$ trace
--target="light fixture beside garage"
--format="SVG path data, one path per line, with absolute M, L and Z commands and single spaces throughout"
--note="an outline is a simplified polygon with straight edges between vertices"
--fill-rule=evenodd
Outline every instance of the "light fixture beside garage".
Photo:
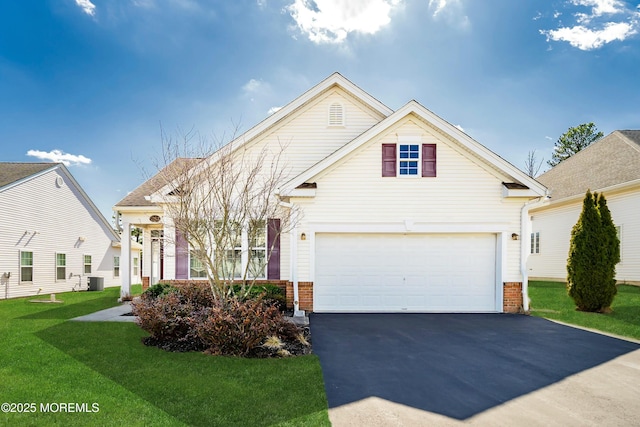
M 305 241 L 306 239 L 306 235 L 305 233 L 301 233 L 300 238 L 300 240 Z
M 519 240 L 519 235 L 516 233 L 512 233 L 511 238 L 513 238 L 511 239 L 515 241 Z

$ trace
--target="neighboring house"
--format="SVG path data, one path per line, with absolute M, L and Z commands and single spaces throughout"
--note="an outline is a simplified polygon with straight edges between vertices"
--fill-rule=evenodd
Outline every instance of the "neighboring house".
M 89 277 L 103 277 L 103 286 L 119 286 L 120 239 L 106 220 L 64 165 L 55 163 L 0 163 L 0 299 L 85 289 Z M 141 257 L 134 247 L 130 252 L 132 257 Z
M 539 177 L 537 180 L 549 188 L 551 199 L 530 209 L 531 223 L 529 269 L 530 278 L 562 281 L 566 281 L 567 273 L 566 269 L 571 233 L 573 227 L 579 219 L 585 194 L 587 190 L 604 194 L 614 222 L 618 229 L 621 243 L 621 261 L 616 267 L 616 278 L 619 282 L 640 284 L 640 130 L 618 130 L 597 141 L 559 164 Z
M 527 270 L 523 268 L 528 242 L 519 240 L 527 214 L 526 202 L 545 196 L 544 186 L 413 100 L 394 112 L 336 72 L 233 141 L 233 147 L 260 150 L 266 145 L 287 142 L 285 155 L 290 174 L 277 196 L 299 210 L 300 218 L 292 232 L 283 233 L 261 278 L 287 287 L 288 302 L 297 310 L 324 312 L 497 312 L 522 310 Z M 161 205 L 152 202 L 171 191 L 155 176 L 114 206 L 126 227 L 137 226 L 144 229 L 144 254 L 143 281 L 153 284 L 159 280 L 192 279 L 199 274 L 186 251 L 175 250 L 176 232 Z M 269 231 L 279 223 L 275 217 L 265 231 L 267 246 L 273 242 Z M 122 289 L 125 293 L 129 286 L 123 279 Z

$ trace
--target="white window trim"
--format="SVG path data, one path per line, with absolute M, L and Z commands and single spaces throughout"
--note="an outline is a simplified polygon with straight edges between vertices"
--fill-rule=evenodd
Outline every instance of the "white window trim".
M 539 255 L 540 253 L 540 233 L 539 231 L 535 231 L 530 234 L 530 243 L 529 247 L 531 256 L 532 255 Z
M 121 270 L 120 261 L 120 256 L 114 256 L 113 259 L 113 264 L 112 273 L 114 278 L 118 278 L 122 275 L 121 274 L 120 268 Z M 118 266 L 117 264 L 118 273 L 116 276 L 116 258 L 118 261 Z
M 55 280 L 56 282 L 61 281 L 66 281 L 67 279 L 67 260 L 66 253 L 58 252 L 56 252 L 55 255 L 55 273 L 54 271 L 55 276 Z M 64 266 L 59 266 L 58 263 L 58 255 L 64 255 L 65 257 L 65 262 Z M 64 278 L 60 279 L 58 277 L 58 268 L 64 268 L 65 270 Z
M 396 176 L 399 178 L 408 178 L 412 179 L 422 177 L 422 146 L 419 139 L 417 140 L 418 142 L 413 141 L 411 142 L 400 142 L 400 137 L 399 139 L 396 151 Z M 409 146 L 414 145 L 418 146 L 418 159 L 400 159 L 400 147 L 403 145 L 407 145 Z M 400 161 L 413 161 L 417 161 L 417 175 L 410 174 L 402 175 L 400 172 Z
M 203 277 L 192 277 L 191 272 L 192 268 L 191 263 L 193 257 L 192 256 L 193 251 L 194 253 L 194 249 L 190 249 L 188 254 L 189 256 L 188 260 L 189 266 L 189 279 L 198 280 L 207 278 L 206 273 L 206 268 L 203 263 L 203 268 L 205 268 L 205 276 Z
M 34 265 L 33 260 L 34 256 L 33 251 L 19 251 L 19 282 L 22 283 L 33 283 Z M 22 253 L 31 253 L 31 260 L 32 262 L 30 266 L 23 266 L 22 261 Z M 31 268 L 31 280 L 23 280 L 22 277 L 22 268 L 23 268 L 26 267 Z
M 82 257 L 82 269 L 83 275 L 90 274 L 94 273 L 93 272 L 93 258 L 91 254 L 83 254 Z M 85 257 L 88 256 L 91 258 L 91 262 L 88 264 L 87 265 Z M 89 265 L 91 271 L 88 274 L 86 271 L 86 266 Z

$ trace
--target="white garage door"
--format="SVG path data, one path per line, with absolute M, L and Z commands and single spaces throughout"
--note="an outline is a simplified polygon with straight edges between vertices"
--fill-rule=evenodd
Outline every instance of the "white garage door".
M 386 234 L 340 234 L 318 233 L 316 237 L 314 296 L 314 311 L 375 312 L 426 311 L 473 312 L 496 312 L 496 234 L 440 234 L 418 235 Z

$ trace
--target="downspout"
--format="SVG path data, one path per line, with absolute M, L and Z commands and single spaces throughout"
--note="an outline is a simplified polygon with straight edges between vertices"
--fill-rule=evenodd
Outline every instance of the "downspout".
M 520 262 L 522 281 L 522 287 L 523 309 L 525 313 L 529 311 L 528 280 L 528 275 L 527 262 L 529 254 L 528 246 L 530 242 L 528 238 L 529 234 L 528 226 L 529 220 L 529 213 L 530 209 L 539 205 L 548 199 L 548 194 L 547 196 L 534 199 L 524 204 L 521 210 L 521 234 L 520 232 L 521 240 L 521 258 Z
M 299 292 L 297 268 L 297 215 L 292 203 L 281 201 L 280 205 L 289 209 L 290 211 L 290 220 L 293 225 L 290 231 L 290 279 L 292 283 L 293 291 L 294 317 L 304 317 L 306 312 L 299 310 Z

